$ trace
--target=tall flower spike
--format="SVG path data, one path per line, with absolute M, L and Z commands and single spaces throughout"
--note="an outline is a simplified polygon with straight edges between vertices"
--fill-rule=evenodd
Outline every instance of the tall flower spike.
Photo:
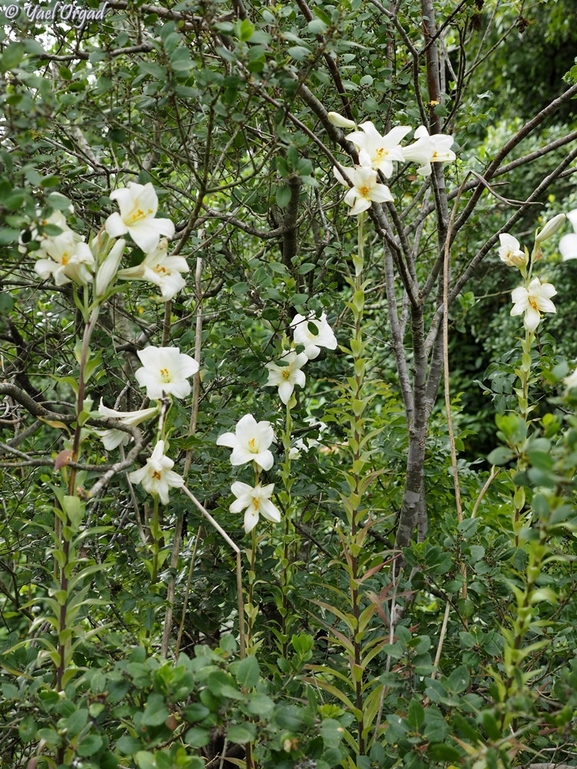
M 231 489 L 233 493 L 237 498 L 230 506 L 229 510 L 234 513 L 239 513 L 245 510 L 244 523 L 244 528 L 246 533 L 250 532 L 258 522 L 260 513 L 266 519 L 274 523 L 280 522 L 281 518 L 281 514 L 275 505 L 270 501 L 274 488 L 274 484 L 270 484 L 263 487 L 259 482 L 254 488 L 245 483 L 238 481 L 232 484 Z
M 363 131 L 355 131 L 345 137 L 355 144 L 359 151 L 359 159 L 362 166 L 368 166 L 383 173 L 386 178 L 391 177 L 394 171 L 393 161 L 404 161 L 403 151 L 399 143 L 411 130 L 411 127 L 403 126 L 395 127 L 384 136 L 380 135 L 371 121 L 367 121 L 358 125 Z
M 252 415 L 248 414 L 240 419 L 236 426 L 235 433 L 228 432 L 220 435 L 216 441 L 217 445 L 233 449 L 230 459 L 232 466 L 239 466 L 254 461 L 264 470 L 268 470 L 273 466 L 274 460 L 272 453 L 269 448 L 275 438 L 270 422 L 266 421 L 257 422 Z
M 306 379 L 304 372 L 300 369 L 308 362 L 308 356 L 304 353 L 297 354 L 295 351 L 291 351 L 282 357 L 282 361 L 285 365 L 280 366 L 272 362 L 265 364 L 269 372 L 269 376 L 266 386 L 277 386 L 281 400 L 286 406 L 289 401 L 293 393 L 295 385 L 301 387 L 305 387 Z
M 174 347 L 163 347 L 159 348 L 151 346 L 137 352 L 138 356 L 143 365 L 135 372 L 135 376 L 140 386 L 147 388 L 147 396 L 151 399 L 159 399 L 169 394 L 177 398 L 183 398 L 189 395 L 191 388 L 188 378 L 198 372 L 199 364 L 191 356 L 180 353 L 179 349 Z
M 112 237 L 119 237 L 128 233 L 139 248 L 147 254 L 157 248 L 161 235 L 172 237 L 175 231 L 174 225 L 170 219 L 155 219 L 158 206 L 158 198 L 151 182 L 145 185 L 129 182 L 128 187 L 115 190 L 110 194 L 110 198 L 118 202 L 120 213 L 115 212 L 108 217 L 105 224 L 106 231 Z
M 174 465 L 174 462 L 164 454 L 164 441 L 160 439 L 157 443 L 151 456 L 144 467 L 130 473 L 128 477 L 134 483 L 140 483 L 147 492 L 151 494 L 159 497 L 161 502 L 166 505 L 169 501 L 169 488 L 181 488 L 184 484 L 184 479 L 171 469 Z
M 548 283 L 541 283 L 539 278 L 534 278 L 530 283 L 528 289 L 523 286 L 514 289 L 512 293 L 512 299 L 514 305 L 510 313 L 513 316 L 524 314 L 524 324 L 526 329 L 531 332 L 535 331 L 540 322 L 542 312 L 556 313 L 556 309 L 554 305 L 551 301 L 551 297 L 557 294 L 556 290 L 552 284 Z
M 372 202 L 391 202 L 393 198 L 388 187 L 377 181 L 377 172 L 371 168 L 359 166 L 352 168 L 342 168 L 353 186 L 347 192 L 344 199 L 347 205 L 351 206 L 350 215 L 357 215 L 369 209 Z M 349 186 L 347 181 L 335 166 L 333 172 L 338 181 L 345 186 Z
M 304 353 L 308 359 L 313 359 L 319 356 L 322 347 L 333 350 L 337 348 L 337 340 L 333 331 L 326 318 L 326 313 L 322 313 L 321 318 L 317 319 L 313 312 L 306 317 L 299 314 L 295 315 L 290 325 L 294 329 L 293 336 L 295 344 L 304 346 Z M 316 328 L 316 332 L 311 331 L 311 327 Z

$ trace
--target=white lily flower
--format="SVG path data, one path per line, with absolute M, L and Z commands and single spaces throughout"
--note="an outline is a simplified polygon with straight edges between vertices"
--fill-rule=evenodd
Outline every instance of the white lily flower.
M 569 261 L 567 260 L 577 259 L 577 234 L 573 233 L 564 235 L 560 240 L 559 245 L 559 250 L 562 256 L 563 261 Z
M 122 445 L 125 446 L 132 440 L 132 436 L 128 433 L 118 429 L 110 428 L 111 429 L 99 430 L 94 431 L 101 439 L 105 449 L 111 451 Z
M 148 408 L 130 412 L 123 412 L 112 409 L 105 406 L 101 398 L 98 413 L 102 416 L 118 419 L 120 423 L 132 426 L 136 426 L 158 414 L 160 410 L 158 406 Z M 110 451 L 121 445 L 126 445 L 133 440 L 131 435 L 121 430 L 110 428 L 105 430 L 95 430 L 96 434 L 102 439 L 105 449 Z
M 560 230 L 567 218 L 565 214 L 562 213 L 557 215 L 547 222 L 543 228 L 536 234 L 535 241 L 537 243 L 541 243 L 553 236 Z
M 384 136 L 380 135 L 371 121 L 366 121 L 358 126 L 363 130 L 351 133 L 345 137 L 355 144 L 359 150 L 359 159 L 362 166 L 369 166 L 376 170 L 380 170 L 387 178 L 393 175 L 394 170 L 393 161 L 404 161 L 403 151 L 399 143 L 411 130 L 411 127 L 401 126 L 395 127 Z
M 298 459 L 301 455 L 302 452 L 308 453 L 311 448 L 322 447 L 323 445 L 319 440 L 309 437 L 304 438 L 297 438 L 293 443 L 289 451 L 289 459 Z M 315 416 L 305 417 L 304 421 L 311 427 L 318 430 L 318 437 L 320 438 L 322 434 L 327 428 L 327 424 L 319 420 Z
M 326 423 L 323 422 L 315 417 L 311 416 L 312 417 L 307 417 L 303 420 L 312 427 L 310 428 L 316 428 L 318 431 L 318 437 L 322 437 L 322 433 L 326 431 L 328 427 Z M 319 440 L 312 438 L 307 438 L 307 443 L 309 448 L 323 445 Z
M 323 312 L 320 319 L 316 318 L 313 312 L 306 317 L 297 313 L 291 323 L 291 327 L 294 328 L 293 337 L 295 344 L 304 346 L 304 353 L 308 359 L 314 359 L 319 355 L 322 347 L 333 350 L 337 348 L 337 340 L 333 331 L 326 318 L 326 313 Z M 316 328 L 316 333 L 311 330 L 311 326 Z
M 577 234 L 572 233 L 563 236 L 560 240 L 559 245 L 559 250 L 561 253 L 563 261 L 565 261 L 577 258 Z M 574 230 L 577 230 L 577 208 L 567 213 L 566 217 L 570 222 Z
M 524 314 L 524 322 L 525 328 L 529 331 L 534 332 L 539 324 L 541 319 L 541 312 L 556 313 L 556 309 L 550 299 L 557 294 L 556 290 L 552 284 L 548 283 L 541 283 L 539 278 L 534 278 L 530 283 L 528 289 L 523 286 L 514 289 L 512 293 L 512 300 L 514 304 L 510 314 L 513 316 Z
M 104 405 L 102 399 L 101 399 L 98 410 L 98 413 L 102 416 L 119 419 L 118 420 L 123 424 L 130 426 L 136 426 L 149 419 L 159 413 L 159 407 L 156 406 L 134 411 L 124 412 L 115 410 Z
M 61 211 L 55 211 L 49 217 L 31 222 L 27 229 L 20 233 L 18 244 L 18 251 L 21 253 L 28 253 L 31 242 L 37 242 L 39 247 L 32 252 L 37 259 L 46 259 L 47 257 L 45 246 L 58 236 L 51 236 L 39 233 L 39 228 L 48 225 L 55 225 L 62 231 L 60 235 L 66 232 L 73 232 L 68 225 L 65 217 Z M 83 241 L 83 237 L 77 233 L 73 233 L 73 237 L 76 243 Z M 40 211 L 38 208 L 36 214 L 40 218 Z M 25 234 L 27 234 L 26 242 L 22 239 Z
M 308 356 L 304 353 L 297 354 L 295 351 L 291 351 L 283 356 L 282 361 L 287 365 L 280 366 L 272 362 L 266 364 L 269 374 L 269 379 L 265 386 L 278 386 L 279 396 L 282 402 L 286 405 L 290 399 L 293 393 L 295 385 L 305 387 L 306 379 L 304 372 L 300 369 L 308 362 Z
M 353 186 L 347 192 L 344 199 L 347 204 L 351 206 L 350 215 L 357 215 L 370 208 L 372 202 L 391 202 L 393 198 L 388 187 L 378 182 L 377 172 L 371 168 L 360 166 L 342 169 Z M 345 186 L 349 186 L 347 182 L 338 169 L 334 167 L 333 172 L 338 181 Z
M 308 452 L 308 446 L 304 443 L 303 439 L 297 439 L 291 447 L 289 451 L 289 460 L 296 460 L 300 458 L 302 452 Z
M 566 387 L 566 394 L 570 390 L 577 387 L 577 368 L 573 373 L 564 378 L 563 381 Z
M 167 256 L 168 240 L 163 237 L 155 249 L 146 255 L 142 263 L 134 267 L 121 270 L 118 274 L 118 278 L 124 280 L 134 279 L 148 281 L 160 287 L 163 302 L 170 301 L 187 283 L 180 273 L 189 272 L 189 267 L 185 258 L 180 256 Z
M 355 128 L 356 126 L 355 122 L 346 118 L 338 113 L 334 112 L 328 112 L 328 119 L 331 124 L 337 127 L 342 128 Z
M 566 217 L 569 221 L 573 228 L 573 229 L 577 231 L 577 209 L 573 209 L 566 214 Z
M 72 281 L 81 285 L 86 285 L 92 281 L 95 262 L 94 257 L 88 245 L 80 241 L 81 237 L 69 229 L 57 236 L 43 240 L 42 250 L 49 258 L 41 258 L 36 261 L 34 268 L 42 279 L 46 279 L 52 276 L 56 285 L 60 286 Z
M 49 216 L 45 218 L 38 221 L 39 226 L 45 226 L 50 224 L 59 227 L 63 231 L 69 231 L 70 227 L 68 226 L 66 218 L 64 214 L 60 210 L 56 210 Z M 72 206 L 70 206 L 70 213 L 74 212 Z M 37 209 L 36 213 L 39 215 L 41 210 Z M 42 236 L 45 237 L 50 237 L 48 236 Z
M 573 373 L 563 379 L 563 381 L 566 386 L 567 391 L 573 388 L 577 388 L 577 368 Z
M 184 398 L 191 392 L 191 386 L 187 379 L 199 371 L 199 364 L 189 355 L 181 354 L 179 349 L 175 347 L 163 347 L 159 348 L 150 346 L 136 353 L 143 365 L 135 372 L 135 376 L 140 386 L 147 388 L 147 395 L 151 400 L 159 399 L 169 394 L 177 398 Z
M 239 513 L 245 510 L 244 523 L 244 528 L 246 533 L 250 532 L 258 522 L 260 513 L 266 519 L 274 523 L 280 522 L 281 518 L 281 514 L 275 505 L 270 501 L 274 488 L 274 484 L 270 484 L 263 487 L 259 482 L 254 488 L 245 483 L 236 481 L 231 486 L 232 493 L 238 498 L 230 505 L 229 510 L 234 513 Z
M 130 473 L 128 477 L 134 483 L 140 483 L 147 492 L 151 494 L 159 497 L 161 502 L 166 505 L 169 501 L 169 488 L 181 488 L 184 484 L 184 479 L 171 469 L 174 465 L 174 462 L 164 454 L 164 440 L 159 440 L 156 445 L 152 454 L 145 466 Z
M 158 206 L 158 198 L 151 182 L 145 185 L 129 182 L 128 187 L 115 190 L 110 194 L 110 198 L 117 201 L 120 209 L 120 213 L 115 212 L 108 217 L 105 224 L 106 231 L 110 236 L 115 238 L 129 233 L 136 244 L 146 253 L 153 251 L 157 248 L 161 235 L 172 237 L 175 231 L 173 222 L 168 219 L 155 219 Z
M 30 235 L 30 240 L 38 241 L 40 248 L 34 251 L 34 256 L 45 258 L 47 255 L 44 248 L 45 244 L 57 236 L 51 236 L 39 233 L 38 227 L 43 227 L 47 225 L 56 225 L 62 232 L 72 232 L 67 223 L 66 218 L 61 211 L 54 211 L 49 217 L 39 219 L 29 227 Z M 78 242 L 84 240 L 81 235 L 74 233 L 74 239 Z M 26 252 L 26 248 L 19 238 L 19 243 L 24 247 L 22 252 Z M 37 210 L 37 216 L 40 216 L 40 210 Z
M 525 252 L 520 249 L 520 244 L 518 240 L 509 234 L 503 233 L 499 235 L 501 246 L 498 250 L 499 256 L 502 261 L 509 266 L 514 266 L 519 267 L 524 266 L 527 262 L 527 256 Z
M 402 148 L 403 155 L 405 161 L 411 161 L 420 164 L 417 173 L 424 176 L 429 176 L 432 172 L 431 162 L 448 162 L 456 159 L 456 155 L 450 148 L 454 141 L 453 137 L 449 135 L 437 134 L 429 135 L 428 131 L 425 126 L 421 126 L 416 130 L 414 135 L 417 141 L 410 145 Z
M 119 239 L 114 245 L 99 268 L 96 274 L 94 286 L 95 295 L 99 297 L 104 295 L 113 280 L 117 274 L 118 268 L 126 243 L 125 239 Z
M 268 470 L 273 466 L 274 460 L 272 453 L 269 448 L 275 438 L 270 422 L 266 421 L 257 422 L 252 415 L 248 414 L 240 419 L 236 426 L 235 433 L 228 432 L 218 436 L 216 443 L 220 446 L 225 446 L 233 449 L 230 459 L 232 466 L 239 466 L 254 461 L 264 470 Z

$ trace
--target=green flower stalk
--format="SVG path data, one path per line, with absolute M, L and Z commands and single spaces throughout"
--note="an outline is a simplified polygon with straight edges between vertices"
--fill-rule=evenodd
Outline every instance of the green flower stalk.
M 296 404 L 296 399 L 292 395 L 286 404 L 284 429 L 282 434 L 283 458 L 280 471 L 283 488 L 280 496 L 283 512 L 283 533 L 280 546 L 277 550 L 277 559 L 280 569 L 279 573 L 281 592 L 281 599 L 277 606 L 281 619 L 280 633 L 277 634 L 282 657 L 286 659 L 289 647 L 288 643 L 290 638 L 294 623 L 295 617 L 291 616 L 290 601 L 290 594 L 294 571 L 294 565 L 298 555 L 300 541 L 293 522 L 294 509 L 293 500 L 291 492 L 294 480 L 291 476 L 291 439 L 293 428 L 293 422 L 291 410 Z
M 510 473 L 514 489 L 512 496 L 512 524 L 515 547 L 524 549 L 527 559 L 521 585 L 509 583 L 516 601 L 508 627 L 501 628 L 504 644 L 504 675 L 494 670 L 490 671 L 494 679 L 501 730 L 505 731 L 514 727 L 516 717 L 515 706 L 508 705 L 512 697 L 522 692 L 535 674 L 531 669 L 524 670 L 523 661 L 549 644 L 549 638 L 524 645 L 524 639 L 534 625 L 534 607 L 542 601 L 557 602 L 555 592 L 550 588 L 540 587 L 537 582 L 550 553 L 549 541 L 554 530 L 549 521 L 552 509 L 562 503 L 552 493 L 545 494 L 530 488 L 527 472 L 530 461 L 533 421 L 530 417 L 536 406 L 530 402 L 530 386 L 533 381 L 533 366 L 532 350 L 535 340 L 535 332 L 542 319 L 542 313 L 557 312 L 550 298 L 557 293 L 552 285 L 532 276 L 534 265 L 541 257 L 540 243 L 558 230 L 565 218 L 560 214 L 537 235 L 531 255 L 520 249 L 518 241 L 508 235 L 501 235 L 500 257 L 507 264 L 518 267 L 525 283 L 512 291 L 513 306 L 511 316 L 523 316 L 525 335 L 521 342 L 521 361 L 515 372 L 520 383 L 515 390 L 518 402 L 518 412 L 496 418 L 501 434 L 517 458 L 516 469 Z M 531 515 L 531 526 L 527 525 L 526 514 Z

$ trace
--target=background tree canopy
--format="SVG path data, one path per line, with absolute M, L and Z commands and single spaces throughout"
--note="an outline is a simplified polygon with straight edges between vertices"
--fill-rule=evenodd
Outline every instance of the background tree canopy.
M 106 4 L 7 4 L 1 43 L 0 240 L 0 324 L 3 412 L 0 418 L 0 686 L 0 763 L 10 769 L 264 767 L 311 769 L 388 767 L 577 767 L 574 712 L 577 707 L 575 565 L 577 430 L 571 360 L 577 356 L 574 330 L 576 262 L 561 260 L 558 244 L 572 227 L 560 217 L 550 237 L 539 239 L 547 222 L 575 208 L 576 2 L 380 2 L 185 2 L 159 5 L 114 0 Z M 142 389 L 143 350 L 169 347 L 194 358 L 181 394 Z M 385 139 L 379 161 L 400 142 L 386 139 L 394 128 L 407 128 L 390 167 L 363 153 L 367 120 Z M 167 252 L 143 249 L 141 224 L 168 237 Z M 535 298 L 535 278 L 556 288 L 555 315 Z M 263 463 L 235 460 L 244 439 L 262 443 Z M 498 254 L 507 232 L 521 244 L 518 269 Z M 325 315 L 339 345 L 325 328 L 321 354 L 310 352 Z M 181 376 L 164 357 L 157 367 L 165 385 Z M 528 298 L 512 317 L 511 291 L 523 286 Z M 104 410 L 151 412 L 121 423 Z M 244 436 L 237 423 L 249 413 L 259 425 Z M 70 267 L 81 250 L 85 272 Z

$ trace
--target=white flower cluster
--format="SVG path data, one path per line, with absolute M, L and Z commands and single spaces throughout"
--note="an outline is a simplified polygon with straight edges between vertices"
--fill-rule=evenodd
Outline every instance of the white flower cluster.
M 508 266 L 517 267 L 525 280 L 525 285 L 515 288 L 512 292 L 512 300 L 514 305 L 510 312 L 511 316 L 523 315 L 525 329 L 532 333 L 537 329 L 542 317 L 541 313 L 556 313 L 556 307 L 550 299 L 558 293 L 551 283 L 542 283 L 539 277 L 531 278 L 531 272 L 534 262 L 542 257 L 541 244 L 558 232 L 563 225 L 566 218 L 565 214 L 559 214 L 546 223 L 544 227 L 536 232 L 534 250 L 531 258 L 527 248 L 521 249 L 519 241 L 507 232 L 499 235 L 500 245 L 498 252 L 500 259 Z
M 542 229 L 537 231 L 535 238 L 535 247 L 532 260 L 527 249 L 521 250 L 519 241 L 509 234 L 505 233 L 499 235 L 501 245 L 498 250 L 499 256 L 506 265 L 517 267 L 526 279 L 525 286 L 520 286 L 513 290 L 512 297 L 514 305 L 510 312 L 512 316 L 524 315 L 524 325 L 528 332 L 534 332 L 540 323 L 542 312 L 557 313 L 551 298 L 558 293 L 551 283 L 542 283 L 538 277 L 532 278 L 527 273 L 527 267 L 542 256 L 540 248 L 541 243 L 556 234 L 563 226 L 567 218 L 575 232 L 563 236 L 559 242 L 559 248 L 563 261 L 577 259 L 577 208 L 565 214 L 558 214 L 546 223 Z M 567 392 L 577 388 L 577 368 L 573 373 L 563 379 Z
M 150 346 L 138 352 L 138 357 L 143 365 L 134 374 L 140 386 L 145 387 L 147 397 L 158 402 L 154 407 L 131 412 L 122 412 L 106 407 L 101 400 L 98 412 L 101 416 L 118 419 L 122 425 L 137 425 L 158 415 L 161 409 L 161 399 L 169 396 L 183 398 L 190 394 L 191 388 L 188 379 L 199 371 L 199 366 L 196 360 L 187 354 L 182 354 L 177 347 L 154 347 Z M 130 473 L 128 477 L 133 483 L 141 483 L 144 489 L 153 495 L 157 495 L 163 504 L 167 504 L 169 500 L 169 488 L 181 488 L 185 480 L 171 469 L 175 463 L 164 454 L 165 440 L 158 440 L 151 456 L 145 466 Z M 106 449 L 111 450 L 130 441 L 130 437 L 126 432 L 114 428 L 102 431 L 96 431 L 102 439 Z
M 321 348 L 336 349 L 337 341 L 324 312 L 318 320 L 312 312 L 307 316 L 297 314 L 292 321 L 294 344 L 303 347 L 303 352 L 297 353 L 295 348 L 290 350 L 281 358 L 282 366 L 271 362 L 266 365 L 270 375 L 266 386 L 277 386 L 281 400 L 285 405 L 289 403 L 296 385 L 304 387 L 306 380 L 302 368 L 310 359 L 314 359 L 320 354 Z M 258 422 L 250 413 L 239 419 L 234 433 L 228 432 L 218 436 L 217 445 L 233 449 L 230 458 L 232 466 L 241 466 L 251 462 L 264 471 L 270 470 L 275 462 L 270 447 L 275 439 L 271 424 L 267 421 Z M 281 519 L 280 512 L 271 500 L 274 489 L 274 484 L 263 485 L 258 481 L 254 487 L 241 482 L 234 482 L 230 488 L 236 498 L 228 508 L 234 513 L 245 511 L 244 528 L 247 533 L 255 527 L 261 513 L 269 522 L 278 523 Z
M 356 130 L 345 137 L 357 147 L 359 158 L 359 164 L 351 168 L 343 168 L 344 176 L 338 168 L 334 167 L 333 171 L 335 176 L 340 183 L 350 188 L 345 197 L 345 201 L 351 208 L 350 215 L 357 215 L 370 208 L 372 202 L 391 202 L 393 198 L 388 186 L 379 182 L 379 172 L 387 179 L 394 175 L 394 162 L 416 162 L 419 166 L 417 173 L 425 177 L 432 173 L 432 163 L 449 162 L 456 159 L 456 155 L 450 148 L 454 142 L 453 137 L 442 134 L 430 134 L 424 125 L 417 128 L 414 134 L 415 142 L 405 147 L 400 146 L 400 142 L 412 129 L 407 126 L 397 126 L 382 137 L 370 120 L 359 124 L 360 131 Z M 336 113 L 330 112 L 328 116 L 331 123 L 341 128 L 356 128 L 356 124 Z
M 62 230 L 59 235 L 38 237 L 37 229 L 32 231 L 32 237 L 39 239 L 40 247 L 34 253 L 38 258 L 33 268 L 43 280 L 52 277 L 57 287 L 71 282 L 85 286 L 93 284 L 95 298 L 103 298 L 116 280 L 144 280 L 159 287 L 164 303 L 172 298 L 186 285 L 182 274 L 190 270 L 184 257 L 168 255 L 168 238 L 174 235 L 175 229 L 171 219 L 156 218 L 158 199 L 152 183 L 143 185 L 130 182 L 127 187 L 114 190 L 109 197 L 118 203 L 120 211 L 112 214 L 107 218 L 103 230 L 88 243 L 84 242 L 84 237 L 71 230 L 64 215 L 59 210 L 42 222 L 41 226 L 52 225 Z M 130 235 L 133 241 L 145 254 L 144 261 L 132 268 L 118 269 L 126 244 L 123 235 Z
M 282 403 L 287 405 L 293 393 L 295 386 L 304 387 L 306 378 L 302 368 L 308 361 L 317 357 L 322 347 L 333 350 L 337 348 L 337 340 L 326 318 L 326 313 L 322 314 L 320 319 L 316 319 L 314 313 L 304 316 L 297 313 L 290 324 L 293 329 L 293 340 L 295 345 L 304 347 L 303 352 L 297 353 L 295 349 L 291 349 L 283 355 L 280 361 L 281 365 L 271 362 L 265 365 L 269 372 L 269 377 L 266 386 L 277 386 Z
M 267 421 L 258 422 L 250 413 L 239 419 L 234 433 L 230 432 L 220 435 L 217 440 L 217 445 L 232 448 L 230 460 L 233 466 L 240 466 L 254 461 L 262 470 L 270 470 L 275 462 L 270 447 L 275 439 L 271 424 Z M 230 511 L 234 513 L 245 511 L 244 522 L 245 533 L 249 533 L 257 524 L 260 514 L 269 521 L 277 524 L 281 519 L 280 512 L 270 499 L 274 490 L 274 483 L 263 486 L 258 482 L 254 487 L 238 481 L 232 484 L 231 489 L 236 499 L 230 506 Z
M 158 199 L 152 183 L 143 185 L 130 182 L 127 187 L 114 190 L 109 197 L 118 203 L 119 210 L 108 217 L 101 231 L 88 243 L 68 226 L 65 215 L 58 211 L 39 224 L 43 228 L 50 224 L 61 231 L 55 236 L 39 235 L 37 228 L 31 231 L 32 238 L 39 241 L 40 248 L 35 251 L 37 258 L 34 269 L 43 280 L 52 277 L 57 287 L 72 282 L 82 286 L 93 285 L 93 306 L 98 306 L 110 295 L 109 290 L 117 280 L 143 280 L 158 286 L 164 303 L 172 298 L 186 285 L 182 274 L 190 270 L 184 257 L 168 255 L 168 239 L 175 234 L 174 223 L 168 219 L 156 218 Z M 174 347 L 150 347 L 137 352 L 143 366 L 134 373 L 138 383 L 146 389 L 147 398 L 158 401 L 155 406 L 131 412 L 123 412 L 108 408 L 101 401 L 98 411 L 99 416 L 116 419 L 122 425 L 135 426 L 158 415 L 161 410 L 161 400 L 167 397 L 184 398 L 190 393 L 191 387 L 188 378 L 197 373 L 199 366 L 193 358 Z M 180 488 L 185 482 L 172 468 L 174 463 L 165 453 L 165 441 L 159 438 L 145 466 L 130 473 L 129 478 L 166 504 L 169 499 L 169 488 Z M 126 242 L 126 234 L 145 253 L 143 261 L 135 267 L 119 269 Z M 121 429 L 96 430 L 108 452 L 128 443 L 131 437 Z M 27 250 L 22 237 L 21 250 Z

